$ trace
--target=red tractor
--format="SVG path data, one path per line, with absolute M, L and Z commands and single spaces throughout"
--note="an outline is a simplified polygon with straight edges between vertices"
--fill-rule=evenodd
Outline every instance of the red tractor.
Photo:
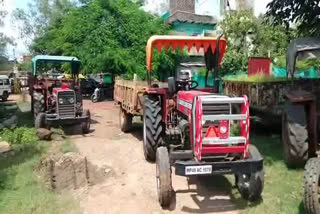
M 147 160 L 156 162 L 156 177 L 159 203 L 164 207 L 168 207 L 171 201 L 173 191 L 171 179 L 172 165 L 175 169 L 175 174 L 182 176 L 202 176 L 228 174 L 234 174 L 237 186 L 243 198 L 252 201 L 259 199 L 263 190 L 264 180 L 263 159 L 256 147 L 249 145 L 249 129 L 250 125 L 249 104 L 247 97 L 231 97 L 219 93 L 219 85 L 218 69 L 226 49 L 227 44 L 225 38 L 180 36 L 152 36 L 147 43 L 147 70 L 148 86 L 145 90 L 143 120 L 143 137 L 144 153 Z M 191 80 L 189 71 L 182 71 L 175 77 L 168 77 L 168 87 L 161 87 L 161 84 L 152 83 L 151 78 L 153 46 L 160 52 L 163 47 L 166 51 L 171 46 L 174 51 L 178 46 L 182 51 L 185 46 L 190 50 L 195 47 L 197 51 L 204 51 L 206 66 L 205 88 L 197 88 L 198 82 Z M 233 127 L 239 127 L 239 133 L 232 133 Z M 208 76 L 213 74 L 214 78 L 212 82 L 208 82 Z
M 32 60 L 32 73 L 29 80 L 29 92 L 31 96 L 31 107 L 35 123 L 35 128 L 50 128 L 50 126 L 58 126 L 80 124 L 82 129 L 83 133 L 88 133 L 90 129 L 90 110 L 83 110 L 82 99 L 79 76 L 81 62 L 75 57 L 57 56 L 37 55 Z M 67 75 L 58 71 L 63 63 L 65 65 L 70 65 L 71 75 Z

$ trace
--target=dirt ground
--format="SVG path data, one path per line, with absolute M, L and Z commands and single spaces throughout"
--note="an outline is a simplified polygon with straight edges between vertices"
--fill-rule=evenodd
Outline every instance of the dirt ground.
M 84 106 L 91 110 L 92 120 L 91 133 L 85 136 L 77 135 L 72 137 L 74 142 L 81 154 L 85 155 L 90 162 L 101 167 L 107 167 L 111 170 L 110 174 L 104 182 L 94 186 L 81 193 L 82 196 L 81 205 L 85 214 L 128 213 L 209 213 L 235 214 L 239 212 L 231 200 L 232 195 L 231 190 L 233 185 L 224 176 L 189 179 L 173 175 L 173 187 L 175 191 L 175 196 L 170 208 L 167 210 L 162 210 L 157 200 L 157 195 L 155 175 L 155 164 L 146 162 L 143 155 L 142 142 L 142 123 L 135 123 L 134 128 L 131 133 L 127 134 L 122 133 L 118 126 L 118 109 L 112 101 L 99 102 L 94 104 L 86 100 Z

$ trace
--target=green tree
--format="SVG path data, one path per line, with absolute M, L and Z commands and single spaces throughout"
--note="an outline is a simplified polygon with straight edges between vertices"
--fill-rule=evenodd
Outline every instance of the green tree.
M 273 24 L 278 25 L 284 25 L 288 29 L 291 23 L 295 23 L 301 35 L 308 36 L 320 36 L 320 29 L 319 25 L 320 19 L 320 0 L 312 0 L 314 1 L 306 0 L 274 0 L 268 4 L 267 7 L 268 8 L 267 15 L 272 18 Z
M 221 72 L 224 74 L 230 74 L 238 72 L 247 72 L 248 57 L 253 56 L 266 57 L 270 54 L 272 58 L 284 55 L 289 41 L 294 35 L 291 30 L 289 30 L 284 27 L 279 25 L 275 26 L 271 25 L 269 20 L 264 17 L 255 17 L 251 11 L 240 11 L 227 15 L 221 23 L 221 27 L 228 41 L 228 48 L 222 64 Z
M 161 19 L 157 17 L 140 10 L 138 5 L 128 0 L 117 0 L 111 1 L 97 0 L 93 0 L 84 6 L 72 8 L 66 16 L 50 25 L 47 30 L 43 35 L 39 36 L 33 41 L 32 50 L 37 53 L 65 55 L 73 55 L 79 57 L 82 61 L 84 73 L 90 73 L 111 72 L 117 74 L 121 74 L 125 73 L 130 77 L 136 72 L 141 79 L 145 78 L 146 68 L 145 70 L 146 61 L 145 47 L 148 39 L 151 35 L 158 34 L 165 34 L 169 31 L 169 26 L 163 23 Z M 156 55 L 155 59 L 169 64 L 171 69 L 173 64 L 170 55 L 160 55 L 161 57 Z M 154 68 L 157 72 L 160 64 L 156 62 Z
M 89 0 L 34 0 L 33 2 L 28 4 L 28 10 L 18 9 L 14 10 L 12 16 L 15 24 L 20 33 L 20 37 L 25 40 L 28 45 L 32 39 L 39 36 L 43 35 L 47 31 L 49 27 L 53 25 L 65 16 L 70 10 L 76 6 L 81 3 L 82 4 Z

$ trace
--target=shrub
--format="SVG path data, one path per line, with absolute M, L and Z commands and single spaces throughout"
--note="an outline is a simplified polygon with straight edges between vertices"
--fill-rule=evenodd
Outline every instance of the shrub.
M 17 127 L 19 128 L 11 129 L 5 129 L 0 132 L 0 137 L 5 140 L 8 141 L 9 144 L 14 145 L 12 144 L 23 145 L 27 145 L 34 144 L 36 143 L 38 139 L 36 135 L 36 130 L 33 128 L 21 127 Z

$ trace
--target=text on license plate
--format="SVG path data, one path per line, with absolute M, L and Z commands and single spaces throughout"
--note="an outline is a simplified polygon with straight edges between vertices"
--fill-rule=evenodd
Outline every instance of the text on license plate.
M 212 166 L 210 165 L 204 165 L 202 166 L 186 166 L 185 169 L 185 174 L 188 175 L 194 175 L 207 174 L 211 174 L 212 172 Z

